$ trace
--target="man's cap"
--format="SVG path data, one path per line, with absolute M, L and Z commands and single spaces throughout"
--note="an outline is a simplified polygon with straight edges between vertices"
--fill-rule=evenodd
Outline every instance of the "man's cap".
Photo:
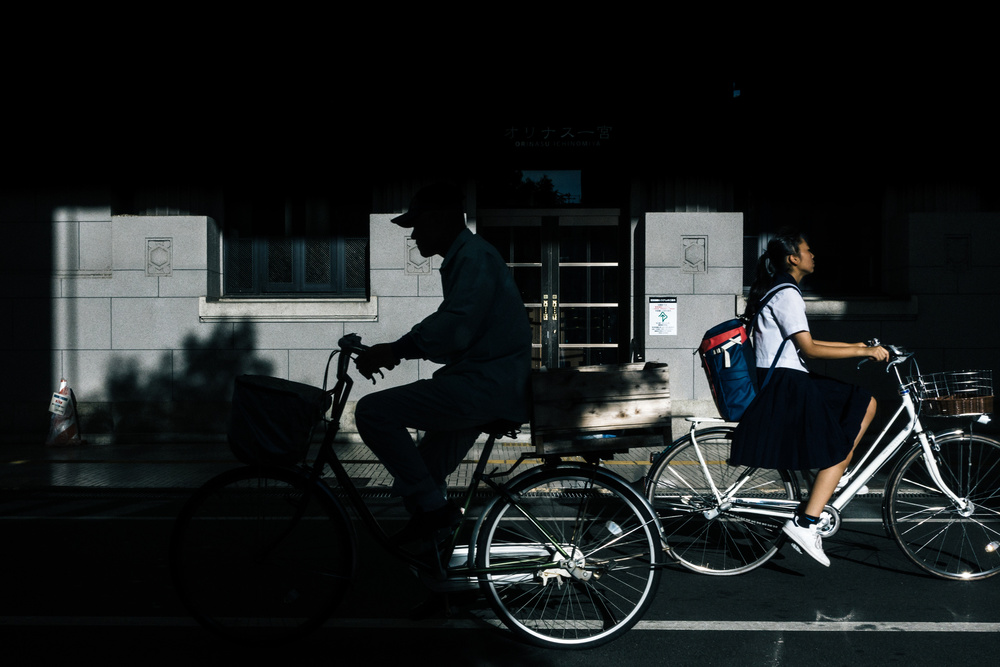
M 445 211 L 463 213 L 462 195 L 456 187 L 446 184 L 438 184 L 425 187 L 418 191 L 413 197 L 406 213 L 391 219 L 392 222 L 402 227 L 409 228 L 414 226 L 420 216 L 429 211 Z

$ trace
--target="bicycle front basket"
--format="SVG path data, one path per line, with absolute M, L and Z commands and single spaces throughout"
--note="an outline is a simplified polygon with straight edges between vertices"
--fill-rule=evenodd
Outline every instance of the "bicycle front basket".
M 972 416 L 993 412 L 993 387 L 991 370 L 978 370 L 976 371 L 960 371 L 926 374 L 909 378 L 916 398 L 922 402 L 924 413 L 930 416 Z
M 313 429 L 330 405 L 331 397 L 323 390 L 313 386 L 272 377 L 252 375 L 243 375 L 236 378 L 235 382 L 228 438 L 231 450 L 239 460 L 252 465 L 270 464 L 289 465 L 303 460 L 307 454 Z

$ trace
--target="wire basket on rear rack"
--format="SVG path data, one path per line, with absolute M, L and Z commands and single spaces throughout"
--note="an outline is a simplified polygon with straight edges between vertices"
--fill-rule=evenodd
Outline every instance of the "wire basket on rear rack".
M 993 413 L 993 386 L 991 370 L 978 370 L 976 371 L 958 371 L 924 374 L 909 378 L 915 396 L 922 404 L 923 414 L 930 416 L 970 416 Z

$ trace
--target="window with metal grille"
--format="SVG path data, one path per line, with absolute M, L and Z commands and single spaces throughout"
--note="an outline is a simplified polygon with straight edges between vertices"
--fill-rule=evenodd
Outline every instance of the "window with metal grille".
M 322 294 L 359 297 L 366 296 L 367 280 L 367 238 L 306 239 L 302 238 L 278 239 L 259 238 L 255 239 L 234 239 L 225 244 L 225 290 L 227 295 L 261 295 Z
M 227 209 L 227 217 L 231 210 L 234 220 L 227 227 L 224 246 L 224 291 L 227 296 L 325 296 L 366 297 L 368 288 L 368 234 L 366 213 L 333 209 L 320 199 L 286 199 L 283 203 L 256 198 L 250 201 L 242 201 Z

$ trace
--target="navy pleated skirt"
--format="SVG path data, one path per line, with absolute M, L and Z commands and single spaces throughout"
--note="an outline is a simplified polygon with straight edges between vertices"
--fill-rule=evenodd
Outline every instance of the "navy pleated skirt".
M 842 462 L 851 451 L 872 396 L 862 388 L 819 375 L 790 369 L 776 368 L 768 384 L 750 405 L 736 428 L 731 449 L 730 464 L 765 468 L 799 470 L 822 469 Z

